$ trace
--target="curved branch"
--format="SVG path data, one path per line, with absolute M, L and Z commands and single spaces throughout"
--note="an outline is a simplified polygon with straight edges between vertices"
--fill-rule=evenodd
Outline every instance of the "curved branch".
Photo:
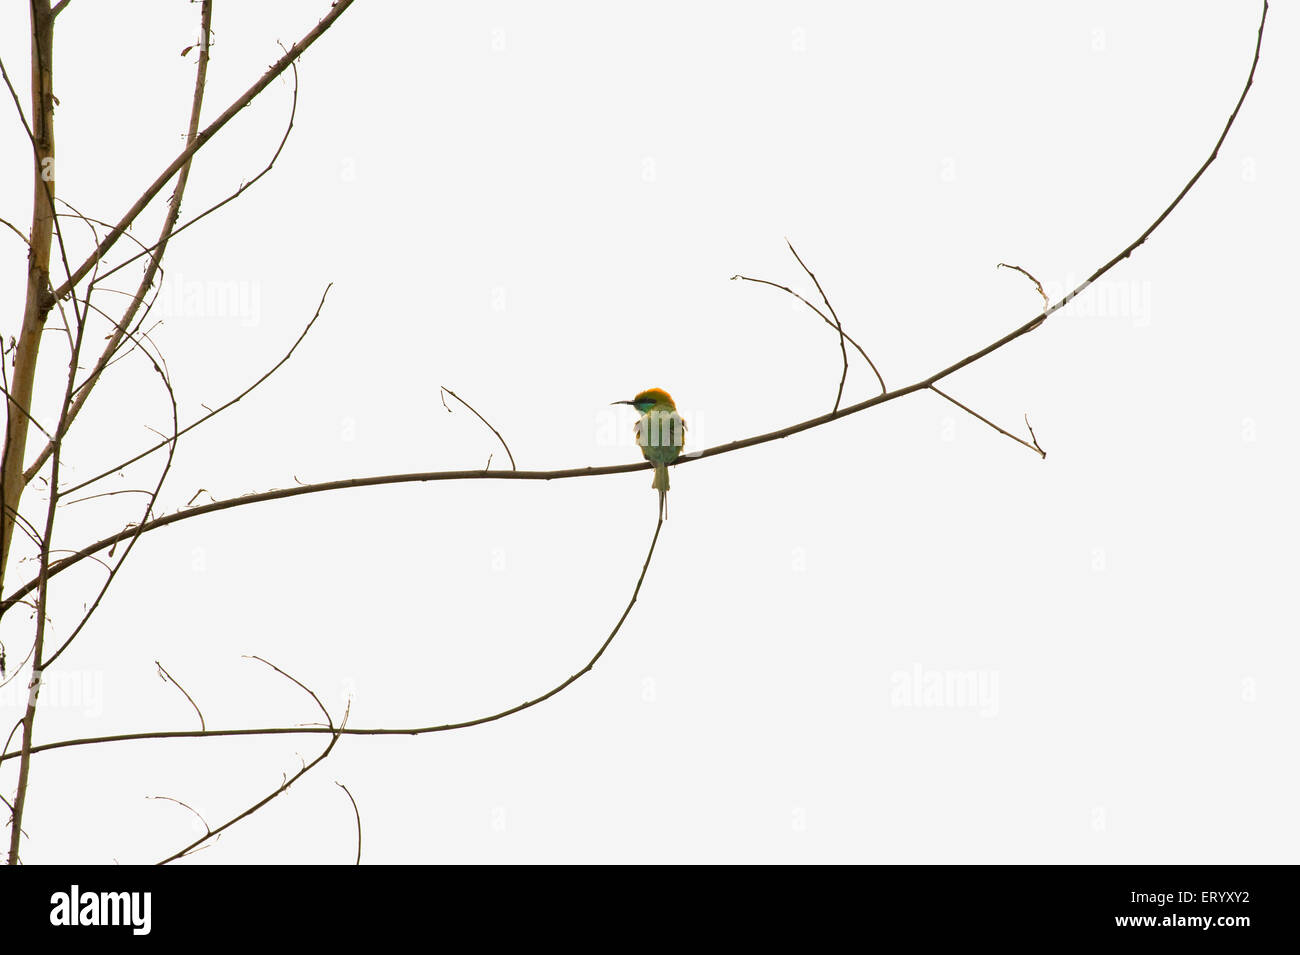
M 787 237 L 787 245 L 798 263 L 808 275 L 815 285 L 834 321 L 834 327 L 838 330 L 839 343 L 842 355 L 842 374 L 839 382 L 836 399 L 832 411 L 838 411 L 842 399 L 848 371 L 848 358 L 845 343 L 845 333 L 841 322 L 815 275 L 804 262 Z M 882 393 L 888 391 L 881 377 L 880 379 Z M 868 362 L 879 378 L 879 374 L 874 365 L 867 357 Z M 862 351 L 863 356 L 866 357 L 866 352 Z
M 174 797 L 162 795 L 145 796 L 145 798 L 154 800 L 168 801 L 181 806 L 187 810 L 202 823 L 207 832 L 212 832 L 211 827 L 201 813 L 188 804 Z
M 472 406 L 453 391 L 445 386 L 440 386 L 441 391 L 445 392 L 450 395 L 467 408 L 486 426 L 494 433 L 505 449 L 510 460 L 513 470 L 518 470 L 512 454 L 504 438 L 499 431 Z M 451 409 L 448 408 L 449 413 Z
M 1039 280 L 1029 272 L 1021 266 L 1005 263 L 998 263 L 997 268 L 1004 268 L 1019 272 L 1031 281 L 1034 285 L 1038 293 L 1043 300 L 1045 307 L 1050 306 L 1050 299 Z
M 202 713 L 197 704 L 188 692 L 162 665 L 159 660 L 155 660 L 155 664 L 158 669 L 160 675 L 165 681 L 174 684 L 194 709 L 199 718 L 201 729 L 206 729 L 206 723 Z
M 328 733 L 331 737 L 329 744 L 317 757 L 265 798 L 159 863 L 165 864 L 182 857 L 256 811 L 284 792 L 295 782 L 326 758 L 343 735 L 418 735 L 465 728 L 497 721 L 534 706 L 554 697 L 594 668 L 621 629 L 638 597 L 664 523 L 661 516 L 657 521 L 650 546 L 630 599 L 609 635 L 584 667 L 542 695 L 493 714 L 457 723 L 403 730 L 347 730 L 347 711 L 340 725 L 336 728 L 327 709 L 313 691 L 278 667 L 259 657 L 251 657 L 271 667 L 308 693 L 325 715 L 327 725 L 295 727 L 289 732 L 310 733 Z M 282 734 L 287 728 L 274 728 L 263 731 L 212 731 L 184 734 L 192 736 L 229 735 L 267 735 Z M 358 865 L 360 856 L 360 818 L 358 813 Z
M 657 521 L 653 537 L 632 594 L 620 617 L 608 636 L 585 666 L 545 693 L 504 710 L 485 716 L 454 723 L 407 728 L 371 728 L 349 729 L 344 726 L 300 726 L 201 731 L 170 731 L 128 734 L 54 742 L 31 747 L 30 754 L 73 746 L 152 739 L 197 738 L 330 733 L 334 737 L 330 747 L 342 735 L 374 736 L 379 735 L 420 735 L 462 729 L 497 721 L 537 705 L 557 695 L 594 668 L 621 629 L 637 600 L 644 581 L 664 522 L 661 516 Z M 0 764 L 18 754 L 0 754 Z M 328 755 L 327 749 L 316 762 Z
M 336 785 L 343 790 L 348 797 L 353 807 L 356 820 L 357 834 L 357 848 L 355 860 L 355 865 L 360 865 L 362 845 L 362 824 L 358 806 L 355 799 L 346 785 L 335 780 Z
M 836 329 L 842 335 L 844 340 L 854 347 L 876 374 L 882 388 L 882 392 L 887 390 L 877 368 L 860 344 L 839 325 L 807 299 L 791 288 L 769 280 L 755 278 L 741 274 L 731 276 L 732 281 L 745 281 L 769 286 L 783 291 L 800 301 L 820 317 L 829 326 Z

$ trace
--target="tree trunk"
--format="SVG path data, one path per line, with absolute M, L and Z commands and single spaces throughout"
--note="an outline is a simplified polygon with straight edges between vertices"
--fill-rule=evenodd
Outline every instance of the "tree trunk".
M 26 299 L 12 377 L 0 481 L 3 487 L 3 511 L 0 515 L 0 585 L 1 589 L 12 540 L 17 509 L 24 488 L 23 469 L 38 354 L 46 320 L 51 307 L 49 269 L 54 223 L 55 184 L 52 75 L 53 16 L 49 0 L 32 0 L 32 132 L 34 151 L 33 177 L 34 187 Z

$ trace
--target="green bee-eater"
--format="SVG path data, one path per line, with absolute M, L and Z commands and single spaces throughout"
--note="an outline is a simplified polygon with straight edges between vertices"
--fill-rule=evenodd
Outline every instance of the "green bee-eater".
M 640 392 L 633 400 L 613 403 L 633 405 L 641 416 L 635 427 L 636 440 L 645 458 L 654 465 L 653 488 L 659 491 L 660 516 L 666 519 L 666 495 L 669 488 L 669 478 L 667 466 L 677 460 L 684 445 L 686 425 L 678 413 L 672 397 L 665 390 L 654 388 Z

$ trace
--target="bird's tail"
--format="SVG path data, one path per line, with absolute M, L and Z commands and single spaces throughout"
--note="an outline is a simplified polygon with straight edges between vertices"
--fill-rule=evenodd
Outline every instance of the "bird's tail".
M 661 519 L 666 519 L 666 498 L 669 487 L 669 475 L 666 465 L 656 464 L 654 470 L 654 478 L 651 487 L 659 491 L 659 502 Z

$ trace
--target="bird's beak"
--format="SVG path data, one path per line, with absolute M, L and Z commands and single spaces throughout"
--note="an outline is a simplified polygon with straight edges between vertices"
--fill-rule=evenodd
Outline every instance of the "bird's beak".
M 636 402 L 629 400 L 623 401 L 616 401 L 611 403 L 611 407 L 613 405 L 625 404 L 626 405 L 634 405 Z

